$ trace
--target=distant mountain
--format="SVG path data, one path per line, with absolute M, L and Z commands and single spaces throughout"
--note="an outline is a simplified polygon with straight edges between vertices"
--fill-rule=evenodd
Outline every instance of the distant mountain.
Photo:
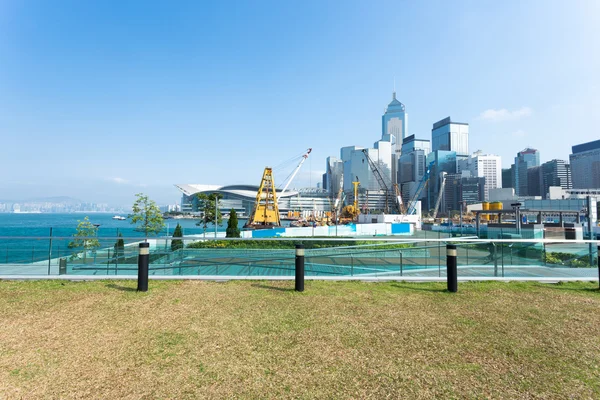
M 73 205 L 84 203 L 83 201 L 71 197 L 65 196 L 57 196 L 53 197 L 46 197 L 29 199 L 22 201 L 25 202 L 38 202 L 59 203 Z

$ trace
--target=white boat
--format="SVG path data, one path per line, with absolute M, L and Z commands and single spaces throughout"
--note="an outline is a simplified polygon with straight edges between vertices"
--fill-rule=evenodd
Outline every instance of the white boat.
M 126 217 L 116 215 L 111 218 L 114 220 L 126 220 Z

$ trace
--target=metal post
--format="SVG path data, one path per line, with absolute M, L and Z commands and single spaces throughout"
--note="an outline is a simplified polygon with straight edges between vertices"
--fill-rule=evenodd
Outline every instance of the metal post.
M 457 252 L 456 245 L 450 244 L 446 244 L 447 256 L 447 288 L 449 292 L 457 292 Z
M 215 216 L 214 220 L 215 228 L 215 241 L 217 238 L 217 233 L 218 211 L 218 196 L 215 192 Z
M 403 256 L 401 251 L 399 251 L 400 259 L 400 275 L 403 276 Z
M 493 246 L 493 250 L 494 266 L 494 276 L 496 277 L 498 276 L 498 272 L 497 255 L 497 248 L 496 244 L 492 242 Z
M 354 262 L 353 255 L 349 256 L 351 257 L 351 276 L 353 276 Z
M 48 264 L 48 275 L 50 275 L 51 269 L 52 248 L 52 227 L 50 227 L 50 231 L 49 238 L 50 236 L 49 243 L 49 247 Z
M 438 276 L 441 277 L 441 241 L 438 241 L 438 272 Z M 441 231 L 438 231 L 438 240 L 441 238 Z
M 505 243 L 501 243 L 501 261 L 502 273 L 502 277 L 504 277 L 504 257 L 503 250 L 505 245 L 503 244 Z
M 463 234 L 463 202 L 461 202 L 460 207 L 460 235 L 462 238 Z
M 118 245 L 116 246 L 115 259 L 115 275 L 119 274 L 118 273 L 118 265 L 120 254 L 120 250 L 121 250 Z M 118 244 L 119 238 L 119 230 L 117 227 L 117 242 Z M 125 249 L 123 247 L 123 253 L 125 253 Z
M 296 244 L 295 255 L 295 291 L 302 292 L 304 291 L 304 264 L 305 264 L 304 260 L 305 252 L 304 245 L 300 244 Z
M 145 242 L 139 244 L 138 267 L 138 282 L 137 291 L 145 292 L 148 291 L 149 267 L 149 243 Z

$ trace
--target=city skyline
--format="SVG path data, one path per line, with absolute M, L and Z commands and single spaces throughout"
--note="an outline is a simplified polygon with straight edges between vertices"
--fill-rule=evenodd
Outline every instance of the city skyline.
M 6 151 L 0 161 L 4 173 L 0 183 L 0 198 L 67 196 L 119 205 L 131 204 L 135 193 L 144 192 L 165 205 L 180 198 L 174 183 L 258 184 L 264 166 L 273 166 L 312 147 L 313 153 L 296 178 L 294 186 L 315 186 L 324 171 L 327 156 L 339 157 L 339 149 L 346 146 L 369 147 L 381 134 L 381 116 L 394 90 L 411 118 L 405 136 L 431 140 L 431 124 L 448 116 L 470 125 L 469 150 L 502 156 L 502 168 L 508 168 L 516 153 L 529 146 L 539 150 L 542 162 L 554 159 L 568 160 L 572 146 L 596 140 L 600 100 L 594 94 L 600 86 L 598 33 L 600 5 L 595 1 L 480 4 L 471 2 L 414 4 L 389 2 L 375 4 L 309 3 L 299 6 L 267 4 L 241 5 L 234 10 L 222 5 L 188 5 L 177 8 L 157 3 L 24 3 L 9 0 L 0 4 L 0 139 Z

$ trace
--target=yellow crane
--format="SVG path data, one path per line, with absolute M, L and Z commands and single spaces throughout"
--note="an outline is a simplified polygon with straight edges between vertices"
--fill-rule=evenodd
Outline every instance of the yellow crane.
M 356 177 L 356 181 L 354 181 L 352 182 L 354 191 L 354 204 L 353 202 L 354 209 L 358 211 L 358 187 L 360 184 L 360 182 L 357 176 Z
M 263 229 L 277 227 L 281 226 L 280 221 L 280 216 L 277 201 L 277 196 L 273 177 L 272 168 L 266 166 L 259 188 L 253 210 L 247 222 L 243 227 L 247 229 Z

